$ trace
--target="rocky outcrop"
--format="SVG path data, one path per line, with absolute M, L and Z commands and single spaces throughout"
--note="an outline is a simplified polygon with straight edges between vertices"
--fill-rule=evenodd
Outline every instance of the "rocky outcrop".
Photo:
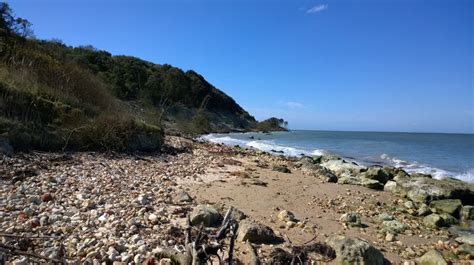
M 391 182 L 387 183 L 385 189 L 393 192 L 398 195 L 405 195 L 411 200 L 416 203 L 428 203 L 434 200 L 449 199 L 460 199 L 463 204 L 474 204 L 474 189 L 473 184 L 469 184 L 460 180 L 449 178 L 445 178 L 441 180 L 425 177 L 406 177 L 404 178 L 400 178 L 395 181 L 396 185 Z
M 354 264 L 377 265 L 384 265 L 384 258 L 382 253 L 377 249 L 372 246 L 367 240 L 356 237 L 352 237 L 354 238 L 338 235 L 336 235 L 331 237 L 326 240 L 327 244 L 331 246 L 336 252 L 336 257 L 338 264 Z

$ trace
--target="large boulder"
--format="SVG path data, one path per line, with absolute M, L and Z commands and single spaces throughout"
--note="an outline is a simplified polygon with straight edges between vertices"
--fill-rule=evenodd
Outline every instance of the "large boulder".
M 432 201 L 428 206 L 432 209 L 431 210 L 437 213 L 445 213 L 449 214 L 453 216 L 459 216 L 459 210 L 461 209 L 462 205 L 462 204 L 461 200 L 457 199 L 442 199 L 444 200 L 440 200 Z
M 344 173 L 339 176 L 337 183 L 342 184 L 346 184 L 363 186 L 371 189 L 382 190 L 384 187 L 384 185 L 378 181 L 373 179 L 369 179 L 362 177 L 352 175 L 349 173 Z
M 417 203 L 428 203 L 434 200 L 449 199 L 460 199 L 463 204 L 474 204 L 474 185 L 462 181 L 457 179 L 449 178 L 445 178 L 440 180 L 426 177 L 410 177 L 408 178 L 401 178 L 396 180 L 397 185 L 406 195 L 409 199 Z
M 436 214 L 431 214 L 429 215 L 424 217 L 423 221 L 424 225 L 430 228 L 434 228 L 441 227 L 445 225 L 444 220 L 440 215 Z
M 336 252 L 336 257 L 338 264 L 354 264 L 377 265 L 384 265 L 384 259 L 383 255 L 379 250 L 375 248 L 366 240 L 361 238 L 355 237 L 352 238 L 340 235 L 334 235 L 326 240 L 327 244 L 331 246 Z
M 282 238 L 277 236 L 271 228 L 267 226 L 257 223 L 246 220 L 240 222 L 237 235 L 237 239 L 241 241 L 248 241 L 252 243 L 259 244 L 279 244 L 283 242 Z
M 356 176 L 360 174 L 361 172 L 365 170 L 366 169 L 362 167 L 353 163 L 349 163 L 342 160 L 330 160 L 328 161 L 321 164 L 321 165 L 327 168 L 333 172 L 338 177 L 344 174 L 350 176 Z
M 220 222 L 221 217 L 220 213 L 213 207 L 209 205 L 197 205 L 193 210 L 190 216 L 191 221 L 192 225 L 198 225 L 202 224 L 207 227 L 211 227 L 219 225 L 219 220 Z
M 389 179 L 394 179 L 396 180 L 405 178 L 409 177 L 409 174 L 401 168 L 398 168 L 390 166 L 384 166 L 382 169 L 382 170 L 385 174 L 385 175 L 389 176 Z
M 458 243 L 472 245 L 470 246 L 474 246 L 474 234 L 465 234 L 460 236 L 455 239 Z
M 430 250 L 417 260 L 417 264 L 422 265 L 446 265 L 448 264 L 439 251 L 435 250 Z
M 361 177 L 373 180 L 377 180 L 379 182 L 384 184 L 386 183 L 394 177 L 388 173 L 382 167 L 378 166 L 372 166 L 368 168 L 367 167 L 367 171 L 360 173 Z

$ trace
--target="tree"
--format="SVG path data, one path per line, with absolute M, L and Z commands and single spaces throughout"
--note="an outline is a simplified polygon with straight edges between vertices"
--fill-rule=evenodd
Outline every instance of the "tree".
M 25 19 L 19 17 L 15 17 L 8 3 L 4 2 L 0 2 L 0 28 L 10 34 L 15 34 L 24 37 L 33 37 L 32 23 Z

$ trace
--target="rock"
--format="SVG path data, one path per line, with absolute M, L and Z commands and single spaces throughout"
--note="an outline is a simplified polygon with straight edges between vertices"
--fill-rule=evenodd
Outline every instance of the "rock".
M 341 157 L 335 155 L 327 154 L 329 155 L 314 156 L 313 159 L 316 163 L 322 163 L 327 162 L 333 160 L 341 160 Z
M 383 221 L 382 224 L 385 230 L 395 233 L 402 233 L 407 229 L 407 225 L 401 223 L 395 220 L 392 220 L 388 221 Z
M 354 264 L 377 265 L 384 265 L 384 258 L 382 253 L 371 245 L 369 243 L 367 240 L 356 237 L 352 238 L 344 236 L 338 235 L 334 235 L 325 241 L 335 250 L 336 254 L 336 258 L 339 264 Z
M 424 217 L 423 221 L 424 225 L 430 228 L 434 228 L 441 227 L 445 225 L 443 219 L 437 214 L 431 214 L 425 217 Z
M 314 164 L 312 161 L 310 162 L 306 160 L 300 160 L 301 169 L 305 174 L 314 176 L 321 179 L 326 182 L 330 182 L 334 183 L 337 182 L 337 176 L 333 174 L 330 170 L 318 164 Z
M 388 232 L 386 235 L 385 240 L 388 242 L 393 242 L 395 239 L 395 235 L 392 233 Z
M 148 219 L 151 223 L 156 224 L 158 221 L 158 217 L 157 215 L 152 213 L 152 215 L 151 213 L 148 217 Z
M 246 214 L 240 210 L 236 208 L 234 208 L 231 215 L 232 219 L 236 221 L 240 221 L 247 218 Z
M 462 206 L 460 213 L 460 218 L 462 221 L 473 220 L 474 220 L 474 206 L 470 205 L 464 205 L 466 206 Z
M 395 179 L 395 180 L 409 177 L 409 174 L 401 168 L 398 168 L 390 166 L 384 166 L 382 169 L 382 170 L 385 174 L 385 175 L 389 176 L 389 179 Z
M 283 211 L 280 211 L 277 217 L 280 221 L 286 222 L 291 221 L 297 221 L 297 220 L 295 216 L 292 212 L 285 210 L 281 210 Z
M 202 224 L 207 227 L 217 226 L 221 217 L 220 213 L 213 207 L 209 205 L 199 205 L 195 207 L 190 216 L 192 225 L 198 225 L 202 223 Z
M 417 211 L 418 216 L 425 216 L 430 214 L 431 212 L 430 208 L 425 204 L 424 203 L 420 205 Z
M 462 205 L 461 200 L 457 199 L 443 199 L 445 200 L 440 200 L 432 201 L 429 205 L 429 206 L 432 210 L 433 211 L 437 213 L 445 213 L 449 214 L 453 216 L 459 216 L 459 209 L 460 211 Z
M 406 195 L 406 191 L 399 185 L 394 181 L 387 181 L 387 182 L 384 186 L 384 191 L 387 191 L 392 193 L 401 197 L 405 197 Z
M 474 246 L 474 234 L 467 234 L 456 238 L 455 241 L 462 244 L 467 244 L 473 246 Z
M 12 261 L 14 262 L 10 263 L 13 265 L 27 265 L 29 261 L 27 257 L 21 257 L 19 258 L 18 258 Z
M 237 239 L 241 241 L 248 241 L 252 243 L 259 244 L 279 244 L 283 242 L 283 239 L 277 236 L 271 228 L 267 226 L 246 220 L 240 222 L 237 235 Z
M 48 225 L 49 221 L 49 220 L 48 216 L 42 216 L 39 220 L 39 222 L 41 226 L 45 226 Z
M 381 183 L 383 184 L 387 183 L 387 181 L 391 180 L 393 177 L 390 176 L 382 167 L 378 166 L 372 166 L 367 168 L 367 171 L 360 173 L 361 177 L 369 179 L 376 180 Z
M 360 214 L 356 213 L 345 213 L 347 214 L 343 214 L 340 218 L 340 221 L 345 224 L 351 227 L 358 227 L 362 226 L 361 218 Z
M 277 165 L 273 167 L 272 170 L 275 171 L 285 173 L 291 173 L 290 169 L 288 169 L 288 167 L 284 165 Z
M 389 221 L 394 220 L 394 217 L 393 216 L 386 213 L 380 213 L 376 218 L 376 222 L 379 223 L 381 223 L 385 221 Z
M 38 218 L 34 217 L 35 218 L 32 218 L 28 221 L 29 225 L 33 228 L 40 226 L 41 224 L 40 225 L 40 220 Z
M 141 205 L 146 205 L 150 203 L 150 201 L 147 197 L 146 195 L 140 195 L 139 197 L 138 195 L 137 202 Z
M 28 198 L 28 202 L 34 204 L 38 205 L 42 202 L 41 201 L 40 197 L 36 196 L 31 196 L 29 197 Z
M 404 192 L 409 199 L 416 203 L 428 203 L 434 200 L 449 199 L 460 199 L 465 204 L 469 205 L 474 203 L 474 184 L 467 183 L 457 179 L 451 178 L 445 178 L 441 180 L 424 177 L 412 177 L 410 178 L 401 178 L 396 180 L 397 186 L 399 186 L 403 194 Z
M 52 200 L 53 200 L 53 196 L 49 193 L 46 193 L 41 196 L 41 201 L 44 202 L 48 202 Z
M 359 174 L 363 169 L 363 167 L 350 163 L 345 162 L 342 160 L 331 160 L 320 164 L 323 166 L 332 171 L 335 175 L 339 177 L 344 174 L 347 176 L 351 176 L 353 177 L 359 175 Z
M 414 209 L 415 207 L 414 203 L 411 201 L 406 201 L 404 204 L 404 206 L 408 209 Z
M 443 213 L 439 215 L 443 220 L 444 224 L 448 226 L 451 225 L 458 224 L 459 222 L 456 218 L 451 215 L 446 213 Z
M 163 258 L 165 259 L 160 259 L 159 263 L 157 264 L 160 265 L 173 265 L 174 263 L 171 259 L 167 258 Z
M 383 183 L 380 182 L 376 180 L 372 179 L 365 178 L 361 178 L 361 182 L 360 185 L 371 189 L 379 190 L 383 190 L 384 186 Z
M 115 261 L 119 258 L 120 254 L 114 247 L 109 247 L 108 252 L 107 252 L 109 260 L 114 261 Z
M 422 265 L 446 265 L 448 264 L 439 251 L 435 250 L 430 250 L 421 257 L 417 259 L 417 264 Z
M 175 197 L 174 201 L 177 203 L 187 203 L 192 202 L 192 198 L 191 197 L 187 192 L 183 191 L 180 191 Z
M 463 244 L 458 248 L 457 253 L 463 255 L 471 255 L 469 256 L 474 257 L 474 246 L 466 244 Z

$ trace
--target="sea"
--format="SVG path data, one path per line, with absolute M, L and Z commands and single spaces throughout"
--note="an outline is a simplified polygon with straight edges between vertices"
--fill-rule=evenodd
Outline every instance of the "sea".
M 318 131 L 302 130 L 294 130 L 287 132 L 257 133 L 253 132 L 246 133 L 210 134 L 202 136 L 201 140 L 233 146 L 237 145 L 244 148 L 252 148 L 279 155 L 292 156 L 334 154 L 342 157 L 346 160 L 355 162 L 364 166 L 375 165 L 387 165 L 401 167 L 410 173 L 416 172 L 430 174 L 435 178 L 454 177 L 469 182 L 474 183 L 474 134 L 415 133 L 381 132 Z

